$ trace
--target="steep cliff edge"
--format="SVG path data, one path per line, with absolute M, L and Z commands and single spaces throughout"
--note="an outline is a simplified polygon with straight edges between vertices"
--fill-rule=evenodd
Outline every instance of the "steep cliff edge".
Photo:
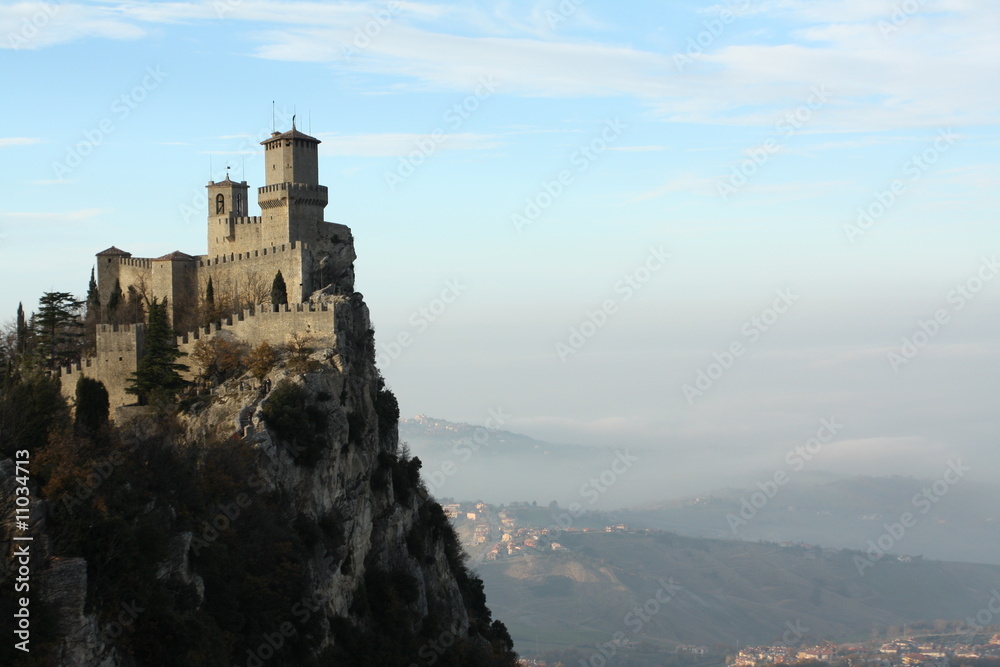
M 465 567 L 459 542 L 442 511 L 419 479 L 419 463 L 398 444 L 398 406 L 375 368 L 373 333 L 364 301 L 356 294 L 324 297 L 336 306 L 335 344 L 314 349 L 304 340 L 281 353 L 261 384 L 248 374 L 228 380 L 209 397 L 179 415 L 168 411 L 125 409 L 113 425 L 90 432 L 73 429 L 64 416 L 54 415 L 51 438 L 32 449 L 32 652 L 25 654 L 3 646 L 0 661 L 15 657 L 21 664 L 97 666 L 166 665 L 515 665 L 507 628 L 491 619 L 480 580 Z M 5 619 L 16 606 L 12 593 L 15 520 L 5 503 L 1 539 L 5 554 L 0 603 Z M 14 471 L 7 461 L 0 469 L 0 495 L 12 494 Z

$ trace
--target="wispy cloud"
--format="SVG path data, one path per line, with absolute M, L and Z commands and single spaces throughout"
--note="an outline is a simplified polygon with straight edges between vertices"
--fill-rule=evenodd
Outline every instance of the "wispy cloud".
M 539 9 L 519 11 L 506 4 L 494 7 L 406 2 L 348 62 L 345 53 L 382 5 L 364 2 L 330 4 L 304 1 L 247 0 L 228 6 L 221 18 L 217 2 L 104 2 L 60 5 L 49 24 L 32 39 L 27 48 L 39 48 L 80 38 L 133 39 L 144 36 L 148 25 L 217 21 L 244 27 L 251 54 L 262 59 L 322 63 L 386 77 L 384 87 L 468 91 L 483 74 L 501 81 L 503 95 L 546 97 L 631 97 L 651 106 L 660 120 L 669 122 L 754 125 L 774 123 L 774 114 L 800 103 L 813 85 L 827 85 L 834 98 L 816 121 L 817 128 L 831 131 L 996 123 L 1000 116 L 1000 87 L 994 85 L 1000 54 L 1000 4 L 959 0 L 928 0 L 889 35 L 879 25 L 893 19 L 891 6 L 867 1 L 773 0 L 752 3 L 742 14 L 750 21 L 765 18 L 785 28 L 778 37 L 751 29 L 733 31 L 680 72 L 671 50 L 587 40 L 578 32 L 541 29 Z M 0 7 L 0 33 L 14 33 L 44 3 L 28 2 Z M 597 24 L 590 17 L 573 15 L 591 29 Z
M 147 34 L 144 29 L 121 17 L 120 8 L 80 4 L 45 2 L 18 2 L 0 6 L 0 48 L 36 50 L 85 38 L 99 38 L 121 40 L 137 39 Z
M 16 146 L 32 145 L 35 144 L 42 143 L 42 139 L 29 137 L 0 137 L 0 148 L 4 148 Z

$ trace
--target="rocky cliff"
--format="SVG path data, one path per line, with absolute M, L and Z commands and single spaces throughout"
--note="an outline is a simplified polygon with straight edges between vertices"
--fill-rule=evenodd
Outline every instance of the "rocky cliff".
M 167 407 L 119 410 L 114 423 L 95 430 L 74 429 L 64 414 L 53 415 L 48 442 L 32 448 L 31 498 L 33 636 L 30 655 L 3 646 L 0 656 L 29 664 L 95 666 L 168 665 L 515 665 L 507 629 L 491 619 L 479 578 L 467 570 L 455 532 L 419 478 L 420 462 L 398 446 L 398 405 L 374 366 L 374 334 L 361 295 L 324 297 L 336 307 L 334 343 L 311 347 L 308 339 L 278 351 L 270 369 L 235 376 L 178 412 Z M 8 557 L 2 577 L 4 617 L 17 603 L 10 596 L 15 571 Z M 5 504 L 2 541 L 6 554 L 14 554 L 15 519 Z M 0 490 L 13 494 L 13 470 L 9 462 L 0 468 Z

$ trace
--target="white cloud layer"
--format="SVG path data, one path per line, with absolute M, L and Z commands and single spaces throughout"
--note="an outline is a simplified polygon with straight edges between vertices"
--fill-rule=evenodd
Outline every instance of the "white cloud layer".
M 324 63 L 397 78 L 394 84 L 434 90 L 468 90 L 483 75 L 494 75 L 507 95 L 580 97 L 625 96 L 641 99 L 667 121 L 754 124 L 775 122 L 775 111 L 803 104 L 813 86 L 828 86 L 832 97 L 818 122 L 826 129 L 879 129 L 912 126 L 986 124 L 996 122 L 1000 107 L 996 62 L 1000 62 L 1000 5 L 982 0 L 927 0 L 913 14 L 893 10 L 893 5 L 856 0 L 833 3 L 815 0 L 781 0 L 725 3 L 739 15 L 716 40 L 689 56 L 683 39 L 672 52 L 572 37 L 543 27 L 537 9 L 522 18 L 503 8 L 405 2 L 388 11 L 382 3 L 348 2 L 337 3 L 213 0 L 202 2 L 17 3 L 0 8 L 0 35 L 7 34 L 2 46 L 35 49 L 84 38 L 137 39 L 147 34 L 147 26 L 221 21 L 242 27 L 253 43 L 251 53 L 263 59 Z M 762 16 L 788 28 L 781 37 L 746 30 L 740 22 Z M 708 18 L 718 15 L 721 6 L 704 10 Z M 596 20 L 582 22 L 593 29 Z

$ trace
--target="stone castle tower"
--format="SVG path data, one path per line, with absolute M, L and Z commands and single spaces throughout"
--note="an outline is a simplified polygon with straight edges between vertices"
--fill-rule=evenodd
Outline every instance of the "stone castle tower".
M 139 258 L 114 246 L 97 253 L 97 282 L 104 324 L 98 325 L 97 355 L 61 372 L 65 393 L 73 393 L 78 372 L 105 382 L 114 405 L 131 404 L 133 397 L 123 390 L 143 351 L 143 326 L 136 315 L 141 309 L 126 310 L 122 304 L 147 304 L 153 300 L 166 301 L 171 324 L 182 336 L 182 347 L 200 337 L 226 331 L 232 336 L 242 332 L 248 343 L 279 342 L 304 328 L 314 333 L 321 331 L 327 318 L 332 332 L 333 307 L 315 305 L 323 297 L 353 294 L 353 239 L 349 227 L 323 220 L 329 192 L 319 181 L 318 139 L 298 131 L 293 124 L 291 131 L 274 133 L 263 141 L 265 180 L 257 195 L 261 216 L 248 216 L 249 187 L 246 181 L 210 181 L 207 186 L 207 254 L 192 255 L 176 251 L 154 258 Z M 270 288 L 278 271 L 286 284 L 288 307 L 276 309 L 270 307 Z M 204 326 L 210 280 L 216 306 L 229 310 L 219 318 L 227 323 Z M 254 326 L 242 324 L 249 318 L 254 320 Z M 314 317 L 302 313 L 324 313 Z

